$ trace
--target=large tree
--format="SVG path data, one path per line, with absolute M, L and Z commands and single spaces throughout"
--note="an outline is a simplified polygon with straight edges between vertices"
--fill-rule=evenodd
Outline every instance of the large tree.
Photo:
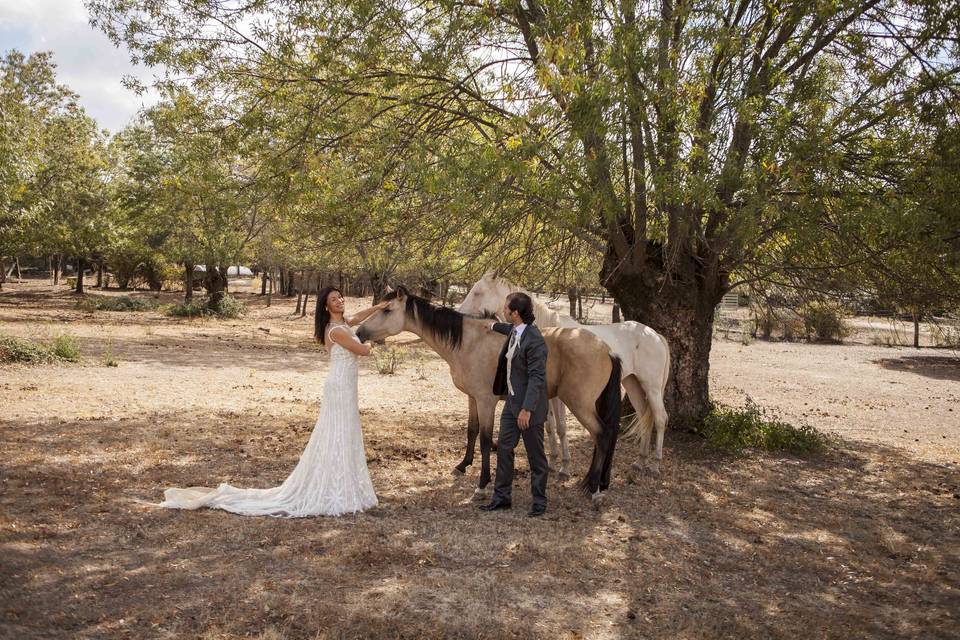
M 673 371 L 666 398 L 674 425 L 696 423 L 709 410 L 708 367 L 714 308 L 739 272 L 760 279 L 779 270 L 762 255 L 767 242 L 798 225 L 831 234 L 831 220 L 810 218 L 838 208 L 818 205 L 837 196 L 832 187 L 850 185 L 861 198 L 884 196 L 870 176 L 874 140 L 896 123 L 905 105 L 932 99 L 957 103 L 955 41 L 960 8 L 927 1 L 865 0 L 732 1 L 558 2 L 535 0 L 495 2 L 335 2 L 261 1 L 242 5 L 216 0 L 89 0 L 97 24 L 148 63 L 164 63 L 175 75 L 190 77 L 196 89 L 237 100 L 237 120 L 270 128 L 303 155 L 350 140 L 354 133 L 374 127 L 428 140 L 470 128 L 476 133 L 477 158 L 498 158 L 488 165 L 492 184 L 476 208 L 490 210 L 503 195 L 577 237 L 603 256 L 602 280 L 629 318 L 641 320 L 666 335 L 671 345 Z

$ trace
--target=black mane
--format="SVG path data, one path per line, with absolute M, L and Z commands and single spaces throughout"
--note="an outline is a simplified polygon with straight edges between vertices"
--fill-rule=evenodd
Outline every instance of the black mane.
M 405 292 L 401 289 L 390 292 L 384 296 L 384 300 L 392 300 L 397 298 L 401 290 L 406 294 L 405 313 L 409 318 L 417 320 L 430 331 L 434 337 L 446 343 L 454 349 L 459 349 L 462 344 L 464 315 L 451 308 L 437 306 L 425 299 Z

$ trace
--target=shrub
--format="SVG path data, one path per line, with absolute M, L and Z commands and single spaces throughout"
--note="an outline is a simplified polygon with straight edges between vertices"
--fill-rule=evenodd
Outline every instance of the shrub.
M 215 313 L 218 317 L 225 318 L 237 318 L 244 314 L 245 309 L 243 305 L 240 301 L 233 297 L 224 295 Z
M 241 316 L 245 310 L 243 304 L 231 296 L 224 296 L 218 308 L 214 309 L 209 306 L 209 300 L 205 297 L 172 305 L 166 309 L 166 314 L 177 317 L 200 317 L 215 316 L 221 318 L 236 318 Z
M 804 335 L 804 325 L 800 316 L 790 309 L 756 305 L 753 309 L 753 322 L 750 332 L 754 337 L 758 336 L 764 339 L 772 339 L 775 333 L 779 333 L 783 340 L 792 342 Z
M 0 362 L 7 363 L 13 362 L 31 364 L 39 364 L 63 361 L 76 362 L 80 360 L 80 355 L 78 343 L 75 337 L 70 335 L 59 335 L 47 345 L 37 344 L 33 342 L 13 337 L 0 336 Z
M 98 296 L 88 296 L 77 305 L 88 311 L 99 310 L 124 312 L 135 311 L 145 311 L 157 308 L 157 304 L 154 300 L 136 298 L 132 298 L 128 296 Z
M 378 373 L 382 375 L 393 375 L 406 358 L 407 354 L 405 349 L 391 346 L 383 349 L 378 349 L 374 351 L 374 355 L 375 363 Z
M 822 450 L 830 441 L 829 437 L 811 426 L 806 424 L 796 427 L 765 411 L 748 398 L 744 409 L 737 409 L 715 404 L 698 430 L 710 443 L 718 447 L 738 452 L 748 448 L 802 454 L 812 453 Z
M 806 336 L 808 340 L 816 340 L 822 342 L 839 342 L 850 334 L 844 323 L 844 310 L 838 306 L 819 303 L 804 306 L 801 312 Z
M 931 335 L 935 346 L 940 347 L 944 347 L 952 349 L 960 349 L 960 326 L 942 325 L 935 325 Z
M 0 362 L 9 363 L 9 362 L 26 363 L 38 363 L 51 362 L 53 358 L 47 349 L 42 346 L 33 343 L 29 341 L 13 337 L 0 336 Z
M 56 358 L 67 361 L 76 362 L 80 359 L 80 353 L 77 339 L 73 336 L 67 334 L 63 334 L 56 337 L 50 344 L 48 348 L 50 353 Z

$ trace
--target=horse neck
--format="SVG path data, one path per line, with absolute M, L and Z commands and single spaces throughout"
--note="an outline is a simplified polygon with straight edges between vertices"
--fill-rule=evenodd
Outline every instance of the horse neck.
M 415 334 L 435 352 L 449 364 L 454 360 L 454 349 L 445 341 L 436 337 L 431 329 L 423 324 L 420 320 L 408 317 L 405 319 L 404 330 Z

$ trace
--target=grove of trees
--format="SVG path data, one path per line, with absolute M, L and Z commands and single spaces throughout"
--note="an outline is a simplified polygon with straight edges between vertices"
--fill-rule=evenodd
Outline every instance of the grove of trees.
M 265 268 L 344 272 L 365 278 L 377 298 L 391 281 L 412 280 L 442 289 L 451 279 L 464 283 L 493 267 L 532 288 L 563 291 L 584 287 L 609 292 L 627 319 L 640 320 L 668 337 L 674 361 L 667 404 L 673 426 L 695 425 L 709 410 L 709 356 L 715 309 L 725 292 L 742 283 L 758 293 L 787 291 L 810 300 L 875 300 L 916 316 L 960 307 L 960 214 L 957 209 L 960 139 L 960 6 L 924 0 L 741 0 L 380 2 L 271 0 L 88 0 L 93 22 L 136 60 L 163 69 L 162 101 L 113 137 L 99 131 L 57 79 L 50 55 L 5 53 L 0 111 L 0 256 L 68 256 L 126 274 L 150 274 L 151 282 L 193 277 L 194 265 L 204 264 L 209 305 L 219 306 L 226 288 L 225 266 L 251 261 Z

